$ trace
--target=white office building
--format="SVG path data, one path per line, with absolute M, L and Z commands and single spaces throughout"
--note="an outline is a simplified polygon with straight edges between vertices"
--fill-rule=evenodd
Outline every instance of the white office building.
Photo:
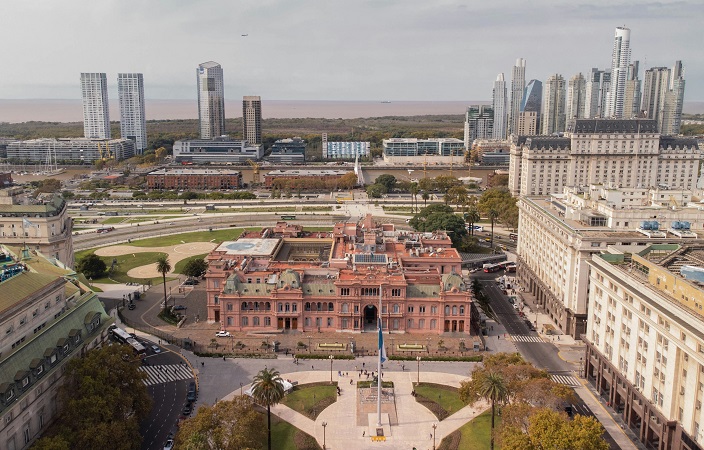
M 108 98 L 106 73 L 81 73 L 81 86 L 83 107 L 84 127 L 84 137 L 90 139 L 111 139 Z
M 515 65 L 512 69 L 511 92 L 510 104 L 508 122 L 508 134 L 516 134 L 518 124 L 520 108 L 526 86 L 525 77 L 526 60 L 522 58 L 518 58 Z
M 566 87 L 564 78 L 558 74 L 554 74 L 548 78 L 543 87 L 543 92 L 541 120 L 541 134 L 548 135 L 565 131 L 566 121 Z
M 326 137 L 323 141 L 323 158 L 330 159 L 355 159 L 357 156 L 362 157 L 370 157 L 370 142 L 355 141 L 353 142 L 331 142 L 326 140 Z
M 612 53 L 611 78 L 611 82 L 607 97 L 605 112 L 605 117 L 612 118 L 624 118 L 624 109 L 625 89 L 630 62 L 631 53 L 630 44 L 630 29 L 625 27 L 617 27 L 615 31 L 614 41 Z
M 257 145 L 262 143 L 262 129 L 261 125 L 262 119 L 261 100 L 260 96 L 243 96 L 243 136 L 245 140 L 253 144 Z
M 121 137 L 135 141 L 135 149 L 137 154 L 142 154 L 147 147 L 144 86 L 142 73 L 120 73 L 118 76 L 118 90 L 121 120 L 120 123 Z
M 589 74 L 586 82 L 585 101 L 585 118 L 603 118 L 607 95 L 611 82 L 611 73 L 607 70 L 600 70 L 596 68 L 592 68 Z
M 493 110 L 494 114 L 493 123 L 492 138 L 501 140 L 506 138 L 507 128 L 507 114 L 506 116 L 507 100 L 506 83 L 504 79 L 504 74 L 502 73 L 498 75 L 493 87 Z
M 576 119 L 585 118 L 586 84 L 584 76 L 580 73 L 570 78 L 567 89 L 566 110 L 566 118 L 568 125 L 568 129 L 572 127 Z
M 210 61 L 198 65 L 197 72 L 198 109 L 201 139 L 213 139 L 225 135 L 224 87 L 223 74 L 222 68 L 217 62 Z
M 247 160 L 257 161 L 263 157 L 263 150 L 262 146 L 256 145 L 251 145 L 245 140 L 239 140 L 231 139 L 225 136 L 212 139 L 201 139 L 183 140 L 175 141 L 173 148 L 173 161 L 200 164 L 247 164 Z

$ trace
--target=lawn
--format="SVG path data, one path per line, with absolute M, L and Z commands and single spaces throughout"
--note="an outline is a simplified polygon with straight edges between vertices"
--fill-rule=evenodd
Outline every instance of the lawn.
M 336 401 L 337 395 L 335 385 L 319 385 L 308 385 L 298 386 L 290 393 L 285 396 L 282 403 L 292 409 L 314 420 L 321 411 Z
M 282 420 L 272 415 L 272 448 L 278 450 L 320 450 L 321 448 L 313 437 L 305 433 L 289 423 Z
M 110 279 L 119 283 L 136 282 L 142 284 L 146 284 L 149 279 L 153 285 L 160 284 L 163 282 L 163 278 L 160 276 L 152 278 L 133 278 L 127 275 L 128 271 L 136 267 L 142 266 L 154 263 L 160 255 L 169 256 L 164 253 L 158 252 L 146 252 L 142 253 L 131 253 L 114 257 L 100 257 L 105 262 L 109 269 L 112 264 L 113 258 L 117 260 L 117 264 L 110 277 L 106 277 L 99 279 L 94 279 L 92 283 L 111 283 Z M 167 277 L 167 280 L 174 279 Z
M 451 415 L 466 406 L 460 399 L 459 394 L 456 388 L 429 383 L 422 383 L 416 386 L 415 390 L 417 395 L 436 403 L 438 405 L 446 412 L 447 416 Z M 439 417 L 440 421 L 446 417 Z M 433 411 L 436 415 L 437 415 L 437 411 Z M 424 405 L 424 406 L 428 407 L 431 405 Z
M 130 244 L 139 247 L 158 247 L 176 245 L 193 242 L 209 242 L 211 241 L 219 243 L 225 241 L 233 240 L 237 239 L 244 229 L 240 228 L 230 228 L 211 231 L 190 232 L 172 235 L 135 240 Z M 258 230 L 261 228 L 246 228 L 249 230 Z
M 204 258 L 209 254 L 205 253 L 204 254 L 196 255 L 186 258 L 176 263 L 173 272 L 179 274 L 183 274 L 183 270 L 184 270 L 186 265 L 192 260 L 204 259 Z
M 491 417 L 491 411 L 490 409 L 458 429 L 461 436 L 457 450 L 490 450 Z M 442 441 L 438 449 L 443 450 L 453 450 L 448 441 L 449 437 Z M 497 431 L 501 422 L 501 418 L 498 414 L 495 418 L 495 425 Z M 501 447 L 495 438 L 495 442 L 494 449 L 499 450 Z

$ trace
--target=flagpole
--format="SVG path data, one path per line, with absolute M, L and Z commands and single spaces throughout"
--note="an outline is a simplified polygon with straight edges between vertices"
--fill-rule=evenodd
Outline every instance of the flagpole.
M 380 284 L 379 298 L 378 317 L 378 324 L 379 342 L 377 380 L 378 380 L 377 387 L 377 426 L 380 427 L 382 426 L 381 417 L 381 405 L 382 383 L 381 371 L 382 359 L 383 346 L 382 315 L 382 285 Z

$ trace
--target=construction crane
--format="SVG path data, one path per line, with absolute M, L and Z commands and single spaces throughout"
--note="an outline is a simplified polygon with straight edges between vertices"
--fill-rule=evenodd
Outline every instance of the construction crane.
M 96 141 L 101 161 L 105 161 L 113 158 L 111 151 L 107 142 L 105 142 L 105 147 L 104 151 L 100 141 Z
M 253 185 L 257 185 L 260 183 L 260 179 L 259 174 L 260 165 L 250 159 L 247 159 L 247 163 L 252 167 L 253 171 Z

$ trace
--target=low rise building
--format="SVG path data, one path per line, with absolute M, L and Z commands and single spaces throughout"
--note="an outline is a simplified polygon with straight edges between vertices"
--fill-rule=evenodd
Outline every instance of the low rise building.
M 508 166 L 510 158 L 510 144 L 508 140 L 475 140 L 471 148 L 471 152 L 473 160 L 478 162 L 482 165 L 490 166 L 494 166 L 498 165 L 503 166 Z
M 370 142 L 333 142 L 327 141 L 327 135 L 324 134 L 323 142 L 322 157 L 326 159 L 346 159 L 353 160 L 357 157 L 370 157 Z
M 0 448 L 21 450 L 27 449 L 47 428 L 61 409 L 56 398 L 67 361 L 100 345 L 107 339 L 107 327 L 111 321 L 97 296 L 78 281 L 74 272 L 32 251 L 0 246 L 0 326 L 3 331 L 0 341 L 0 415 L 4 418 L 0 423 Z
M 153 190 L 173 189 L 184 190 L 205 190 L 209 189 L 220 190 L 238 189 L 241 185 L 242 176 L 241 172 L 233 170 L 193 169 L 161 169 L 149 173 L 146 178 L 148 189 Z
M 0 190 L 0 242 L 13 246 L 27 245 L 30 249 L 38 251 L 50 258 L 56 259 L 68 267 L 74 267 L 74 254 L 72 244 L 72 220 L 69 216 L 67 202 L 58 195 L 50 194 L 42 194 L 37 198 L 33 198 L 23 193 L 23 189 L 17 187 Z
M 655 189 L 611 189 L 594 184 L 587 189 L 565 188 L 563 194 L 554 194 L 548 197 L 521 197 L 518 202 L 519 211 L 518 244 L 518 267 L 517 276 L 522 287 L 537 297 L 537 302 L 550 317 L 557 328 L 576 338 L 585 332 L 588 311 L 586 294 L 590 292 L 588 262 L 593 254 L 599 254 L 611 245 L 648 245 L 654 243 L 686 243 L 704 236 L 704 214 L 699 203 L 691 203 L 688 191 L 670 191 Z
M 208 322 L 219 324 L 223 330 L 238 331 L 297 330 L 303 332 L 321 331 L 356 332 L 376 330 L 378 317 L 382 319 L 383 329 L 396 333 L 431 334 L 453 333 L 466 336 L 476 336 L 478 332 L 478 311 L 473 303 L 471 294 L 461 275 L 462 259 L 445 233 L 415 233 L 398 231 L 390 224 L 379 225 L 369 215 L 361 222 L 337 223 L 331 232 L 311 232 L 295 238 L 281 237 L 268 228 L 258 233 L 243 234 L 237 241 L 223 243 L 208 255 L 209 268 L 206 278 Z
M 457 163 L 461 162 L 464 158 L 465 146 L 462 140 L 454 138 L 434 138 L 428 139 L 406 138 L 393 138 L 383 140 L 383 156 L 385 161 L 392 164 L 405 164 L 409 163 L 418 164 L 423 164 L 424 162 L 449 164 L 453 161 Z
M 645 246 L 612 246 L 589 259 L 589 319 L 583 339 L 586 343 L 585 376 L 616 412 L 620 413 L 625 423 L 647 448 L 682 450 L 701 449 L 704 438 L 702 403 L 704 399 L 704 294 L 704 242 L 673 244 L 652 244 Z
M 251 145 L 245 140 L 239 140 L 231 139 L 226 136 L 212 139 L 202 139 L 180 140 L 175 142 L 173 148 L 173 155 L 174 161 L 182 163 L 207 164 L 247 164 L 247 160 L 251 160 L 256 161 L 261 159 L 263 155 L 263 148 L 259 145 Z
M 295 138 L 283 139 L 275 141 L 271 148 L 271 153 L 267 158 L 271 163 L 280 164 L 305 164 L 306 146 L 307 142 L 299 137 L 293 137 Z
M 264 177 L 265 186 L 270 188 L 272 187 L 283 188 L 285 183 L 294 184 L 299 181 L 305 181 L 309 182 L 318 181 L 321 183 L 320 188 L 323 188 L 325 183 L 332 180 L 340 180 L 344 177 L 352 172 L 347 170 L 325 169 L 294 169 L 290 170 L 276 170 L 268 172 Z
M 7 146 L 7 156 L 8 160 L 21 163 L 25 162 L 44 163 L 49 160 L 62 164 L 91 164 L 98 160 L 106 160 L 113 159 L 118 161 L 130 158 L 135 155 L 135 142 L 130 139 L 100 139 L 78 138 L 66 138 L 58 139 L 42 138 L 30 140 L 10 142 Z

